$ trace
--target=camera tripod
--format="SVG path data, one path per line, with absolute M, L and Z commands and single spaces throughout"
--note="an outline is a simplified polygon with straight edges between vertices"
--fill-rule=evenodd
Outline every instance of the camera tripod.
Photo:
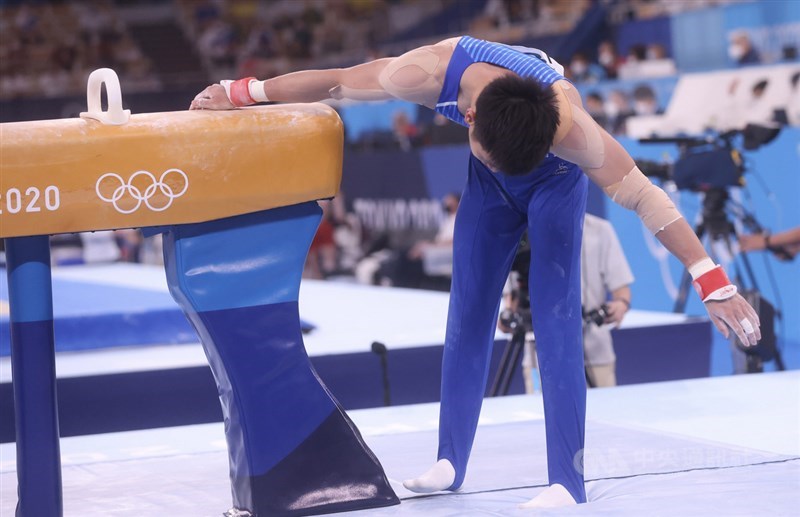
M 500 395 L 504 396 L 508 394 L 511 381 L 515 372 L 525 345 L 526 335 L 528 330 L 525 325 L 519 325 L 514 330 L 511 338 L 504 349 L 501 359 L 488 396 L 494 397 Z
M 694 229 L 698 239 L 709 238 L 710 242 L 721 241 L 731 256 L 740 258 L 746 273 L 750 289 L 740 291 L 742 295 L 753 306 L 762 322 L 762 340 L 754 347 L 746 347 L 739 342 L 737 347 L 746 353 L 746 373 L 754 373 L 763 371 L 763 361 L 775 359 L 778 370 L 785 370 L 780 350 L 777 348 L 774 330 L 774 316 L 780 316 L 771 304 L 762 298 L 748 256 L 743 253 L 735 254 L 731 239 L 739 240 L 735 227 L 726 215 L 726 206 L 729 200 L 728 191 L 724 188 L 711 188 L 706 192 L 700 221 Z M 691 280 L 688 270 L 684 270 L 673 312 L 678 313 L 685 312 Z M 753 215 L 742 210 L 742 222 L 752 231 L 763 231 Z M 744 280 L 738 265 L 735 262 L 735 282 L 740 286 L 744 286 Z M 719 262 L 713 255 L 713 247 L 709 245 L 714 261 Z M 738 342 L 734 334 L 733 339 Z

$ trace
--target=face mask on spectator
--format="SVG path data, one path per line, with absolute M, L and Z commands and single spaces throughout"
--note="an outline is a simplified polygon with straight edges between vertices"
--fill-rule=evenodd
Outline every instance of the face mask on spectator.
M 570 69 L 575 76 L 579 76 L 584 74 L 587 70 L 587 65 L 582 62 L 574 62 L 570 64 Z
M 728 46 L 728 55 L 732 60 L 737 61 L 744 56 L 745 50 L 743 46 L 735 43 Z
M 604 52 L 599 54 L 598 59 L 599 63 L 604 66 L 609 66 L 613 64 L 614 58 L 613 54 L 609 52 Z
M 611 118 L 618 116 L 620 114 L 620 110 L 617 104 L 613 102 L 609 101 L 604 104 L 604 109 L 607 116 Z
M 655 114 L 656 111 L 654 103 L 646 102 L 639 101 L 634 103 L 634 109 L 637 115 L 648 115 Z

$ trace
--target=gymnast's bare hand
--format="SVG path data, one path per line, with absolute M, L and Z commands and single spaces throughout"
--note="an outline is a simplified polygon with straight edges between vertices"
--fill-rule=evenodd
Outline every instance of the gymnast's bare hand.
M 205 89 L 196 96 L 190 105 L 190 109 L 195 110 L 228 110 L 236 108 L 230 101 L 223 86 L 219 84 L 212 84 Z
M 732 297 L 722 301 L 709 301 L 705 303 L 706 308 L 712 321 L 720 332 L 728 339 L 729 333 L 728 328 L 732 329 L 744 346 L 754 346 L 761 338 L 759 317 L 755 311 L 741 295 L 737 294 Z M 744 319 L 749 322 L 743 324 Z

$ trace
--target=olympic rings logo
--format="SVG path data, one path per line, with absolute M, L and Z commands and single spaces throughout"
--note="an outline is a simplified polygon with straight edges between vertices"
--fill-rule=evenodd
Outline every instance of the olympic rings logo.
M 115 173 L 106 173 L 97 180 L 96 187 L 96 193 L 101 200 L 112 204 L 117 211 L 123 214 L 129 214 L 138 210 L 143 203 L 151 210 L 157 212 L 163 211 L 170 207 L 175 199 L 183 195 L 187 190 L 189 185 L 188 176 L 181 169 L 173 168 L 165 171 L 158 180 L 152 173 L 144 170 L 137 171 L 126 181 L 119 175 Z

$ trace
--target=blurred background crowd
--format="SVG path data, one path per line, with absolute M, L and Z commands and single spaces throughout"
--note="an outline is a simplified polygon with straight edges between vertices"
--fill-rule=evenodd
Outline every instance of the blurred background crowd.
M 262 79 L 300 69 L 350 66 L 379 57 L 397 55 L 412 48 L 463 33 L 504 43 L 541 47 L 564 66 L 566 76 L 579 86 L 590 114 L 613 135 L 624 136 L 629 117 L 663 113 L 678 77 L 684 72 L 796 61 L 800 34 L 797 23 L 750 30 L 728 30 L 725 37 L 713 44 L 717 54 L 693 60 L 671 22 L 674 17 L 748 3 L 725 0 L 668 1 L 650 0 L 83 0 L 70 1 L 1 0 L 0 15 L 0 119 L 74 117 L 81 108 L 87 76 L 95 68 L 112 67 L 120 76 L 123 92 L 136 112 L 185 108 L 194 92 L 219 79 L 255 76 Z M 369 223 L 364 203 L 348 198 L 347 178 L 344 195 L 325 207 L 325 221 L 312 250 L 306 275 L 317 278 L 346 277 L 367 283 L 448 289 L 447 258 L 430 251 L 449 244 L 447 225 L 458 196 L 440 188 L 426 206 L 432 217 L 409 232 L 389 232 L 389 226 Z M 430 112 L 398 101 L 368 106 L 345 102 L 335 105 L 345 122 L 348 148 L 354 152 L 380 150 L 410 154 L 422 148 L 464 144 L 467 131 Z M 134 231 L 54 238 L 56 260 L 62 263 L 109 261 L 159 261 L 159 248 Z M 54 117 L 42 109 L 61 110 Z
M 143 0 L 77 0 L 73 1 L 3 0 L 0 12 L 0 98 L 54 96 L 81 93 L 88 72 L 104 66 L 116 69 L 128 91 L 150 91 L 226 77 L 255 75 L 264 78 L 301 69 L 351 65 L 381 56 L 392 55 L 447 36 L 464 33 L 513 44 L 570 33 L 597 3 L 609 4 L 602 22 L 620 27 L 631 21 L 664 18 L 685 10 L 697 10 L 727 3 L 731 0 L 664 1 L 648 0 L 451 0 Z M 675 75 L 677 70 L 662 35 L 652 34 L 650 39 L 629 43 L 621 50 L 613 37 L 554 57 L 566 66 L 568 77 L 577 82 Z M 796 59 L 797 47 L 791 41 L 776 54 L 760 52 L 746 31 L 732 37 L 729 52 L 735 65 Z

